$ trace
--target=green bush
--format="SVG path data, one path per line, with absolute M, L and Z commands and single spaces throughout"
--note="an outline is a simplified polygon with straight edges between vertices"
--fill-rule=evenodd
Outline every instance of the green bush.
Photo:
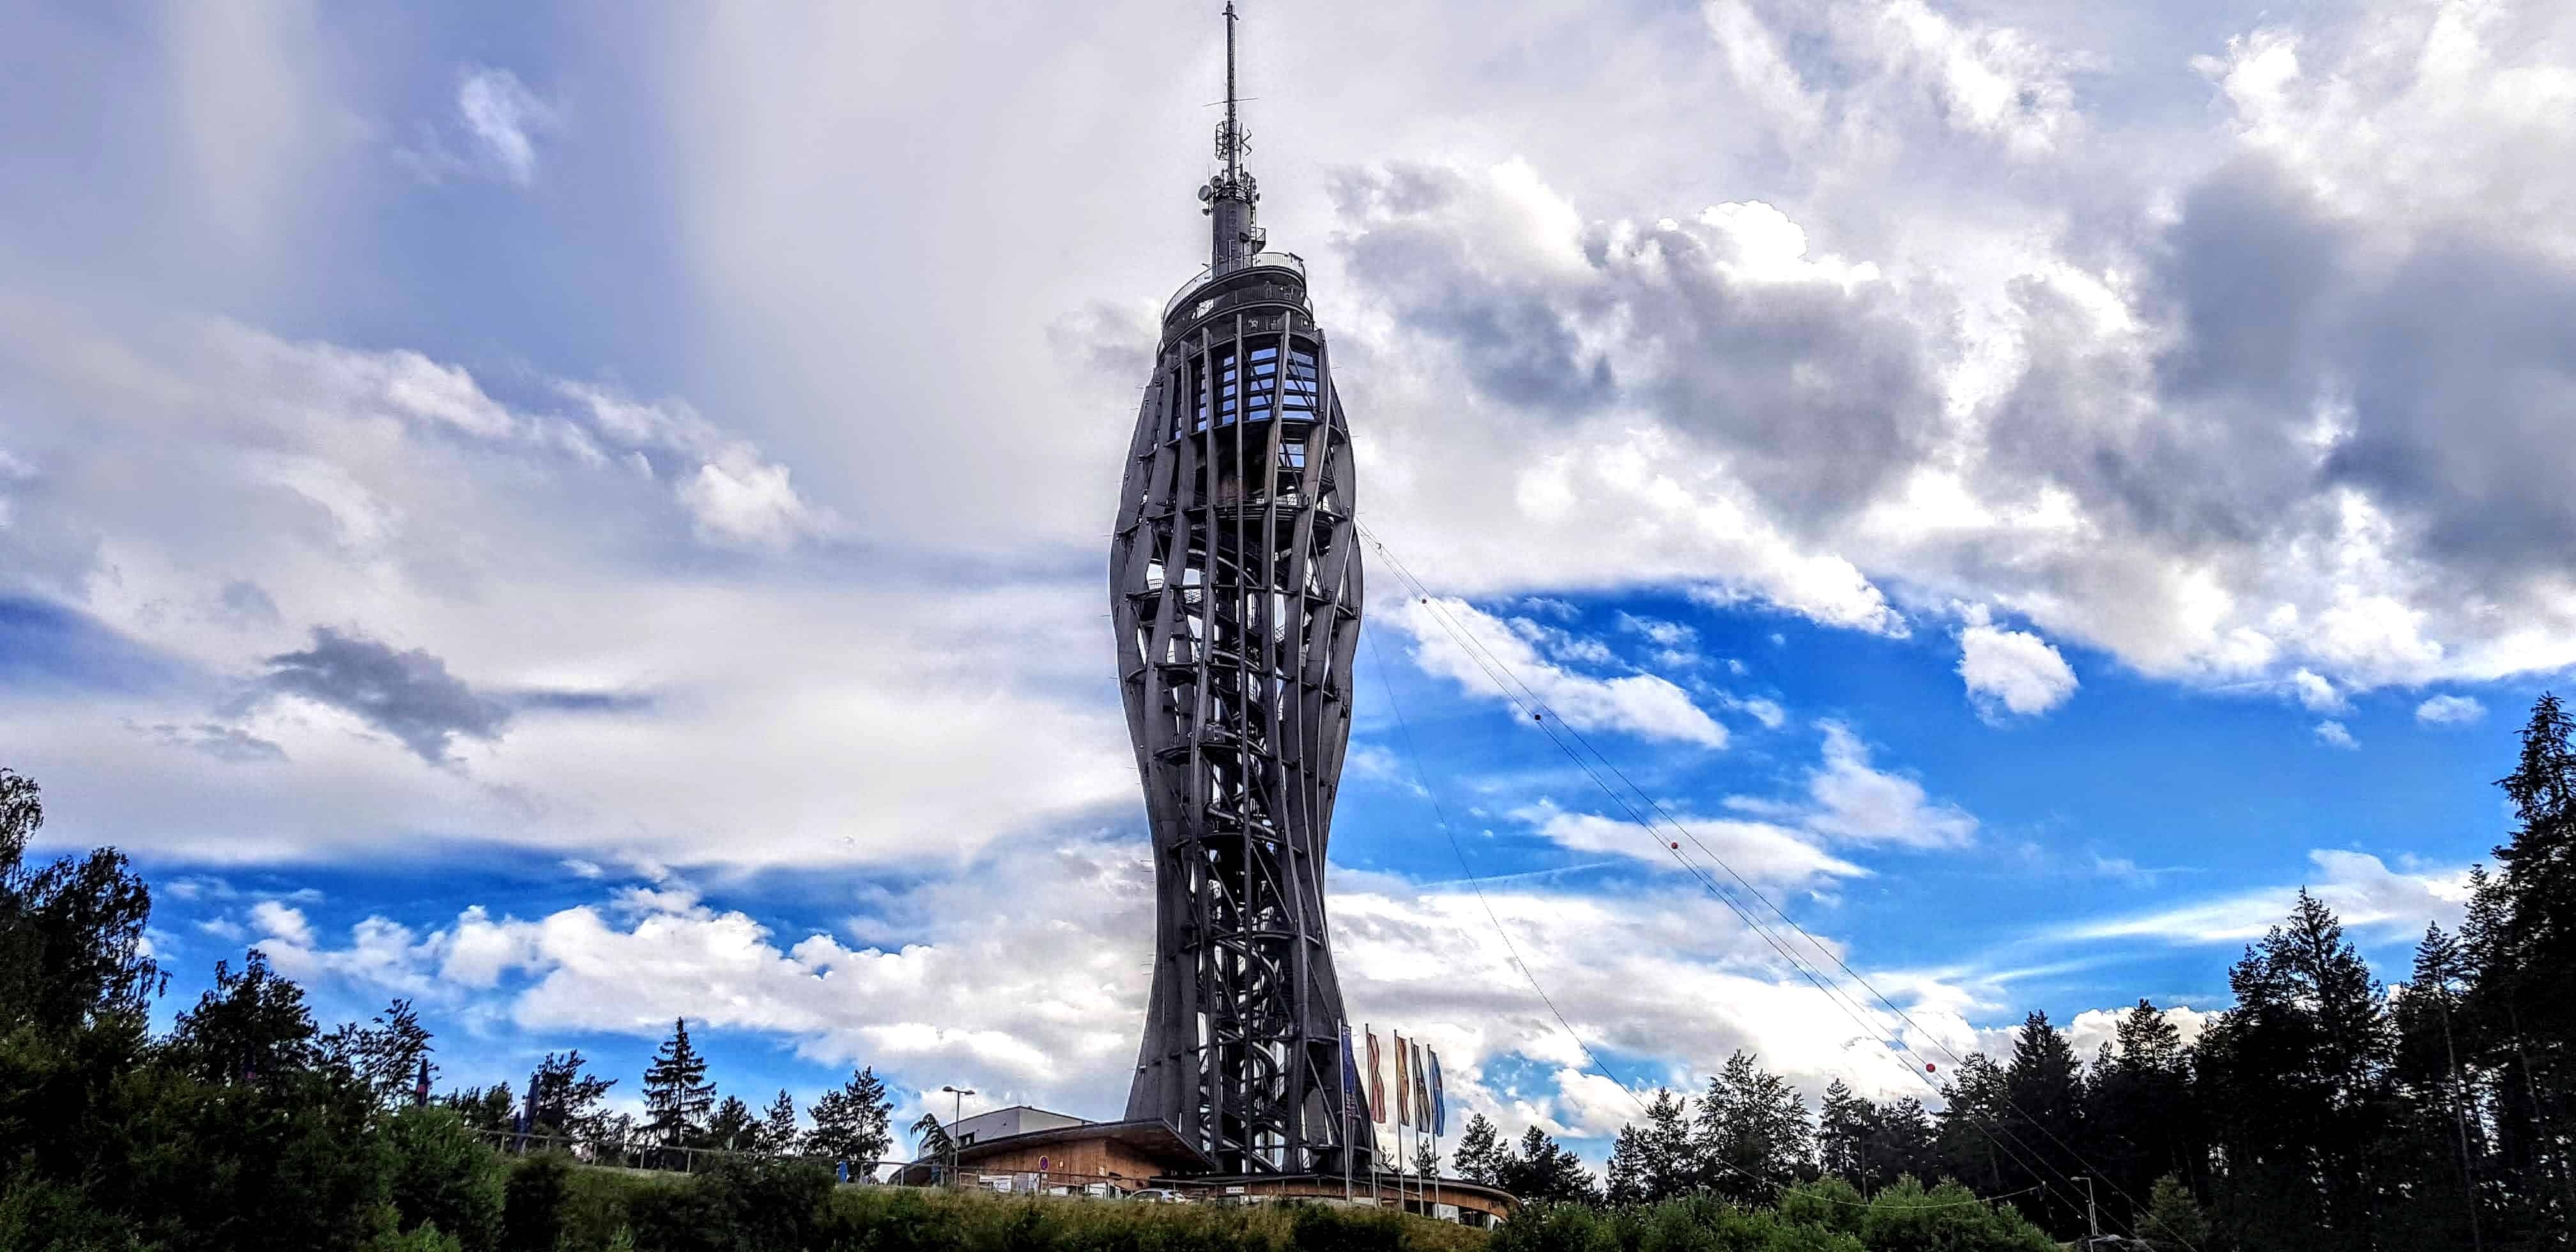
M 499 1245 L 504 1200 L 503 1165 L 495 1153 L 472 1134 L 456 1111 L 435 1107 L 407 1107 L 388 1120 L 384 1131 L 392 1153 L 391 1198 L 404 1231 L 433 1225 L 464 1252 L 492 1252 Z
M 568 1176 L 573 1172 L 568 1156 L 549 1152 L 521 1157 L 510 1171 L 504 1189 L 502 1248 L 509 1252 L 555 1252 L 564 1232 Z
M 1713 1196 L 1695 1196 L 1605 1210 L 1567 1204 L 1529 1206 L 1494 1231 L 1491 1252 L 2054 1252 L 2056 1245 L 2010 1207 L 1976 1202 L 1967 1190 L 1952 1182 L 1928 1192 L 1908 1178 L 1865 1201 L 1847 1184 L 1832 1181 L 1789 1189 L 1775 1208 L 1744 1209 Z

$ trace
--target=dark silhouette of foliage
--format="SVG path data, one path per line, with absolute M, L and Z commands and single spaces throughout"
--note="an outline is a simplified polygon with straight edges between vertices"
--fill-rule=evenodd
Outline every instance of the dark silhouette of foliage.
M 858 1069 L 842 1087 L 824 1094 L 808 1111 L 814 1126 L 803 1141 L 806 1153 L 850 1163 L 854 1171 L 863 1163 L 887 1159 L 892 1140 L 889 1128 L 891 1100 L 884 1085 L 869 1066 Z M 938 1151 L 945 1152 L 945 1132 L 941 1133 Z

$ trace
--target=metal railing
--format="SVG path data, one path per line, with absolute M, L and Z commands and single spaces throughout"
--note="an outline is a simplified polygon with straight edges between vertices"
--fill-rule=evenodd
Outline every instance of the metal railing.
M 1261 268 L 1287 269 L 1304 278 L 1306 274 L 1305 262 L 1298 254 L 1281 251 L 1264 251 L 1218 265 L 1204 267 L 1176 291 L 1167 301 L 1162 312 L 1163 319 L 1168 321 L 1174 311 L 1199 290 L 1217 279 Z

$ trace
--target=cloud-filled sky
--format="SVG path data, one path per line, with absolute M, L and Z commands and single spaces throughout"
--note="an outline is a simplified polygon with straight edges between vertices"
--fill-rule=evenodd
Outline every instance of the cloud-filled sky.
M 2518 711 L 2576 660 L 2576 10 L 2489 0 L 2098 6 L 1884 0 L 1372 5 L 1247 3 L 1245 89 L 1272 244 L 1306 256 L 1353 428 L 1375 568 L 1330 907 L 1352 1013 L 1430 1040 L 1465 1105 L 1600 1150 L 1638 1085 L 1694 1081 L 1742 1046 L 1805 1085 L 1922 1092 L 1888 1039 L 1965 1052 L 2041 1007 L 2091 1045 L 2137 996 L 2202 1014 L 2225 1007 L 2224 964 L 2306 885 L 2338 909 L 2387 977 L 2505 827 L 2496 793 Z M 0 760 L 46 786 L 52 846 L 120 845 L 158 886 L 155 941 L 191 998 L 216 961 L 257 943 L 339 1016 L 406 994 L 428 1009 L 450 1081 L 515 1080 L 543 1050 L 578 1045 L 628 1081 L 676 1014 L 705 1021 L 720 1080 L 747 1096 L 824 1089 L 853 1061 L 891 1072 L 910 1105 L 947 1082 L 1097 1117 L 1119 1110 L 1146 984 L 1151 878 L 1099 581 L 1116 480 L 1161 301 L 1205 253 L 1195 202 L 1221 70 L 1214 6 L 324 6 L 10 6 L 0 27 L 0 672 Z M 1856 971 L 1906 1011 L 1827 996 L 1709 889 L 1796 920 L 1805 964 Z

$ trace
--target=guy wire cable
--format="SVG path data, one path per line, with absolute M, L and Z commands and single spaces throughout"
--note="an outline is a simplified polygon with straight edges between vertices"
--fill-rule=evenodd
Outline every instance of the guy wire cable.
M 1638 1092 L 1619 1080 L 1583 1037 L 1570 1024 L 1518 950 L 1483 891 L 1483 878 L 1474 872 L 1430 782 L 1393 687 L 1381 648 L 1364 629 L 1362 634 L 1405 747 L 1405 755 L 1464 876 L 1503 943 L 1511 961 L 1560 1026 L 1602 1076 L 1610 1081 L 1644 1112 L 1648 1107 Z M 1932 1204 L 1880 1206 L 1901 1211 L 1931 1210 L 1993 1203 L 2049 1186 L 2046 1182 L 1998 1195 Z M 1802 1191 L 1794 1186 L 1783 1190 L 1828 1202 L 1867 1209 L 1874 1206 Z M 1722 1159 L 1711 1162 L 1759 1187 L 1761 1181 Z
M 1582 768 L 1602 790 L 1630 814 L 1640 827 L 1650 831 L 1653 825 L 1622 796 L 1592 771 L 1589 763 L 1548 729 L 1543 714 L 1554 711 L 1536 692 L 1514 675 L 1507 681 L 1504 674 L 1496 671 L 1497 665 L 1507 674 L 1510 667 L 1451 619 L 1449 614 L 1435 602 L 1422 582 L 1398 556 L 1389 549 L 1381 538 L 1364 525 L 1357 525 L 1361 535 L 1395 566 L 1398 573 L 1415 592 L 1423 604 L 1430 607 L 1445 631 L 1473 654 L 1469 657 L 1495 682 L 1498 692 L 1514 705 L 1530 707 L 1534 720 L 1555 744 Z M 1861 976 L 1800 926 L 1763 893 L 1748 882 L 1700 839 L 1698 835 L 1676 819 L 1623 772 L 1601 751 L 1569 724 L 1566 731 L 1661 816 L 1665 823 L 1692 840 L 1702 853 L 1715 862 L 1749 892 L 1759 898 L 1810 946 L 1824 952 L 1846 975 L 1866 989 L 1902 1021 L 1919 1033 L 1930 1034 L 1865 978 Z M 1854 1005 L 1845 1005 L 1840 993 L 1827 987 L 1819 977 L 1769 933 L 1768 927 L 1753 917 L 1685 858 L 1676 855 L 1675 859 L 1682 864 L 1777 952 L 1866 1031 L 1921 1063 L 1924 1059 L 1901 1035 L 1891 1036 L 1874 1028 L 1853 1012 Z M 2011 1100 L 2008 1094 L 2000 1093 L 2008 1107 L 2037 1129 L 2077 1164 L 2100 1175 L 2100 1169 Z M 2072 1190 L 2073 1176 L 2046 1160 L 2046 1156 L 2025 1144 L 2019 1145 L 2069 1185 L 2063 1199 L 2071 1206 L 2076 1202 Z M 2033 1169 L 1982 1124 L 1985 1120 L 1969 1113 L 1973 1123 L 2021 1167 L 2038 1177 L 2040 1171 Z M 2115 1182 L 2110 1182 L 2111 1189 L 2142 1213 L 2144 1206 Z M 1958 1053 L 1935 1035 L 1931 1040 L 1958 1064 L 1964 1064 Z M 1920 1070 L 1915 1075 L 1937 1094 L 1941 1094 L 1940 1088 Z M 2005 1137 L 2020 1141 L 2008 1128 L 1996 1127 Z M 1512 688 L 1518 688 L 1521 696 L 1513 696 Z M 1679 853 L 1677 845 L 1668 851 Z

